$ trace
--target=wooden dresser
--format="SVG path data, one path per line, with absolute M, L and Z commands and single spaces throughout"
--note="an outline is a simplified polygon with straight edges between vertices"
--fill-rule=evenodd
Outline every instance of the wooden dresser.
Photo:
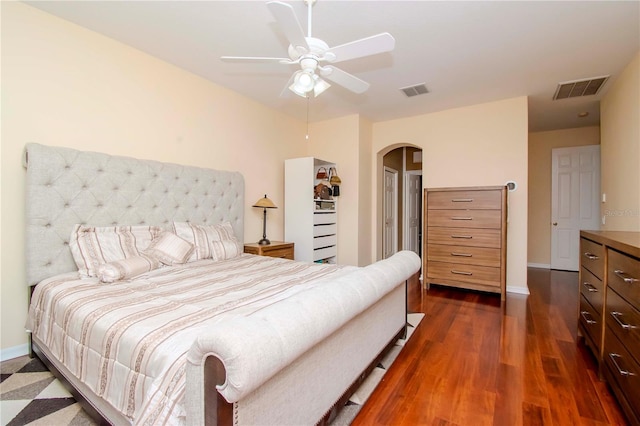
M 476 290 L 499 293 L 504 301 L 506 294 L 506 247 L 507 217 L 507 186 L 490 186 L 486 187 L 443 188 L 427 188 L 424 192 L 424 219 L 426 236 L 424 242 L 423 270 L 426 274 L 425 285 L 438 284 Z
M 598 360 L 601 374 L 609 384 L 631 424 L 640 424 L 640 232 L 600 231 L 581 231 L 580 250 L 581 248 L 579 281 L 580 285 L 580 299 L 578 323 L 578 330 Z

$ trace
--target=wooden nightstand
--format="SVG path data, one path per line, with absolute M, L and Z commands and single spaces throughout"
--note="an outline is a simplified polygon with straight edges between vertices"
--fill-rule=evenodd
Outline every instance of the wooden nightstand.
M 256 243 L 248 243 L 244 244 L 244 252 L 246 253 L 264 256 L 283 258 L 291 260 L 294 260 L 294 243 L 277 241 L 273 241 L 268 245 L 260 245 Z

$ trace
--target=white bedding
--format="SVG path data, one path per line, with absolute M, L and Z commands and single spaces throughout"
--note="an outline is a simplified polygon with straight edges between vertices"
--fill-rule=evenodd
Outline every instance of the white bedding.
M 303 290 L 312 288 L 320 278 L 340 276 L 358 268 L 330 265 L 311 264 L 249 255 L 242 255 L 232 259 L 216 262 L 206 260 L 155 270 L 128 281 L 104 284 L 93 278 L 78 279 L 77 273 L 63 274 L 43 281 L 35 288 L 30 309 L 28 327 L 71 372 L 135 424 L 152 423 L 184 424 L 185 360 L 192 343 L 222 320 L 239 316 L 247 316 Z

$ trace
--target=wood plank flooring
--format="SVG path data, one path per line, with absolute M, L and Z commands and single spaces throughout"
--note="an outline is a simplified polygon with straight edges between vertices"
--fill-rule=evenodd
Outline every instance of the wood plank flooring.
M 598 380 L 595 360 L 577 334 L 578 288 L 577 273 L 529 268 L 528 273 L 529 296 L 509 294 L 504 304 L 494 295 L 435 286 L 426 292 L 416 283 L 409 286 L 409 311 L 426 313 L 425 317 L 376 390 L 354 420 L 353 425 L 495 425 L 625 425 L 626 421 L 605 383 Z

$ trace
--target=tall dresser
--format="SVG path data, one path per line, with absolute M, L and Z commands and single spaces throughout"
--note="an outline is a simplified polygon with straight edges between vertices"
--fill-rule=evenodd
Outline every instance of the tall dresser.
M 425 285 L 436 284 L 496 293 L 501 294 L 501 300 L 505 300 L 506 292 L 507 186 L 484 186 L 486 187 L 428 188 L 424 190 L 424 219 L 426 234 L 424 241 L 423 271 L 426 271 Z
M 578 320 L 578 330 L 599 361 L 600 374 L 607 381 L 631 424 L 640 424 L 640 232 L 602 231 L 581 231 L 580 247 L 581 251 L 579 280 L 580 286 L 580 298 Z

